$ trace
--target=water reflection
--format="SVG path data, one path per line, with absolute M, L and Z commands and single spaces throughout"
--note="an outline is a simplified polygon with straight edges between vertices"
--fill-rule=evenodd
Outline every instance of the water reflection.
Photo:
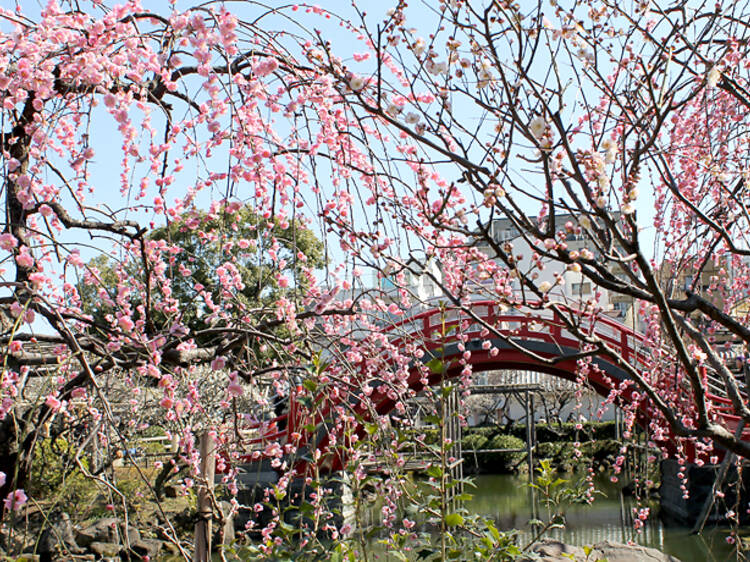
M 727 530 L 721 529 L 708 530 L 701 536 L 691 535 L 688 529 L 664 526 L 655 514 L 649 518 L 639 534 L 634 531 L 632 521 L 632 508 L 636 503 L 630 498 L 623 498 L 619 487 L 605 478 L 597 481 L 597 488 L 603 492 L 592 505 L 573 505 L 566 508 L 567 526 L 563 529 L 554 529 L 547 535 L 573 545 L 591 545 L 604 540 L 623 542 L 633 541 L 672 554 L 684 562 L 703 561 L 726 561 L 735 559 L 732 547 L 725 542 Z M 527 522 L 534 516 L 527 480 L 523 477 L 502 475 L 479 475 L 475 480 L 477 488 L 471 491 L 475 498 L 465 506 L 471 511 L 494 519 L 500 529 L 519 529 L 519 544 L 525 544 L 531 540 L 532 534 Z M 544 509 L 537 500 L 536 507 L 544 517 Z M 655 513 L 657 505 L 652 505 L 652 513 Z

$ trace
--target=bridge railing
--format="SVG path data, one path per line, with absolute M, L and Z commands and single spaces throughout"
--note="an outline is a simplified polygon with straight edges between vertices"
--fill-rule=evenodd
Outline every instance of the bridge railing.
M 461 325 L 461 332 L 470 339 L 491 338 L 482 322 L 507 336 L 526 341 L 544 341 L 572 347 L 580 346 L 580 338 L 570 330 L 554 310 L 547 308 L 535 308 L 531 314 L 503 307 L 492 301 L 472 301 L 464 307 L 437 308 L 422 312 L 387 327 L 387 331 L 399 334 L 393 342 L 397 344 L 404 338 L 421 338 L 434 344 L 458 339 L 455 334 Z M 646 346 L 644 336 L 622 323 L 603 315 L 593 318 L 588 315 L 582 315 L 584 322 L 588 317 L 592 322 L 587 333 L 600 339 L 620 354 L 624 360 L 637 367 L 646 368 L 652 351 Z M 717 410 L 723 413 L 731 407 L 724 379 L 716 373 L 709 371 L 706 381 L 709 399 Z M 739 384 L 742 390 L 745 384 Z
M 462 333 L 471 336 L 481 334 L 485 329 L 481 321 L 506 335 L 530 340 L 547 341 L 578 345 L 580 338 L 568 329 L 566 325 L 553 309 L 547 308 L 533 309 L 533 315 L 504 307 L 492 301 L 472 301 L 464 307 L 438 308 L 420 313 L 384 327 L 386 331 L 395 335 L 397 339 L 409 337 L 435 341 L 442 337 L 453 339 L 452 334 L 464 323 Z M 644 352 L 641 345 L 644 337 L 623 324 L 605 316 L 598 316 L 590 327 L 593 334 L 621 353 L 625 361 L 630 361 Z
M 549 308 L 530 309 L 530 313 L 504 307 L 493 301 L 473 301 L 462 307 L 436 308 L 418 313 L 383 326 L 384 331 L 389 335 L 390 345 L 397 348 L 405 341 L 421 341 L 426 348 L 441 346 L 450 341 L 458 341 L 459 331 L 470 340 L 492 339 L 492 332 L 487 327 L 497 330 L 519 342 L 528 341 L 543 341 L 574 349 L 580 346 L 581 338 L 571 331 L 555 311 Z M 618 321 L 605 316 L 580 315 L 579 318 L 584 331 L 606 343 L 636 368 L 646 371 L 651 353 L 645 344 L 645 337 Z M 708 395 L 717 413 L 731 423 L 734 417 L 722 378 L 714 373 L 707 373 Z M 294 411 L 296 400 L 294 393 L 290 392 L 290 411 L 274 420 L 276 428 L 253 440 L 257 443 L 287 436 L 300 424 Z

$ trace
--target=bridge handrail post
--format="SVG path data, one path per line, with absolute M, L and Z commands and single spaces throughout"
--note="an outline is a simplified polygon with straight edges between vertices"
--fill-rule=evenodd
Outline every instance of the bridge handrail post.
M 557 340 L 561 338 L 562 334 L 562 319 L 558 313 L 557 309 L 553 309 L 553 313 L 551 325 L 550 334 L 553 338 Z
M 620 351 L 623 358 L 626 362 L 630 362 L 631 352 L 628 340 L 629 335 L 627 330 L 619 328 L 620 332 L 620 341 L 621 349 Z
M 490 325 L 494 325 L 495 323 L 496 316 L 494 303 L 488 303 L 487 308 L 487 310 L 486 323 Z
M 430 334 L 431 320 L 432 314 L 429 313 L 422 316 L 422 337 L 428 337 L 428 334 Z

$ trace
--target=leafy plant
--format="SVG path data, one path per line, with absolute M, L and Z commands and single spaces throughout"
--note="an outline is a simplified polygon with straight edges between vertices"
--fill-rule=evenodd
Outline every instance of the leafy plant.
M 588 497 L 591 492 L 589 483 L 583 478 L 571 484 L 571 480 L 560 478 L 552 467 L 549 459 L 542 459 L 537 467 L 535 477 L 528 485 L 539 495 L 540 499 L 546 510 L 546 519 L 531 520 L 531 524 L 536 530 L 531 541 L 526 544 L 523 550 L 527 550 L 545 534 L 553 529 L 565 527 L 565 510 L 568 505 L 575 503 L 589 503 Z

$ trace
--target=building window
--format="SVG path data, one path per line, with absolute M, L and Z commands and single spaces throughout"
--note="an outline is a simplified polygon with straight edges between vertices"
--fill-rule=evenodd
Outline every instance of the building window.
M 586 295 L 591 294 L 591 286 L 590 282 L 583 282 L 581 283 L 572 283 L 571 287 L 573 294 L 581 294 Z
M 616 317 L 621 318 L 625 318 L 627 314 L 629 307 L 630 309 L 631 304 L 627 302 L 614 302 L 612 305 L 613 309 L 616 313 Z
M 512 240 L 519 237 L 520 235 L 519 231 L 512 225 L 508 225 L 504 227 L 498 224 L 494 224 L 492 230 L 492 236 L 496 242 L 503 242 L 507 241 Z

